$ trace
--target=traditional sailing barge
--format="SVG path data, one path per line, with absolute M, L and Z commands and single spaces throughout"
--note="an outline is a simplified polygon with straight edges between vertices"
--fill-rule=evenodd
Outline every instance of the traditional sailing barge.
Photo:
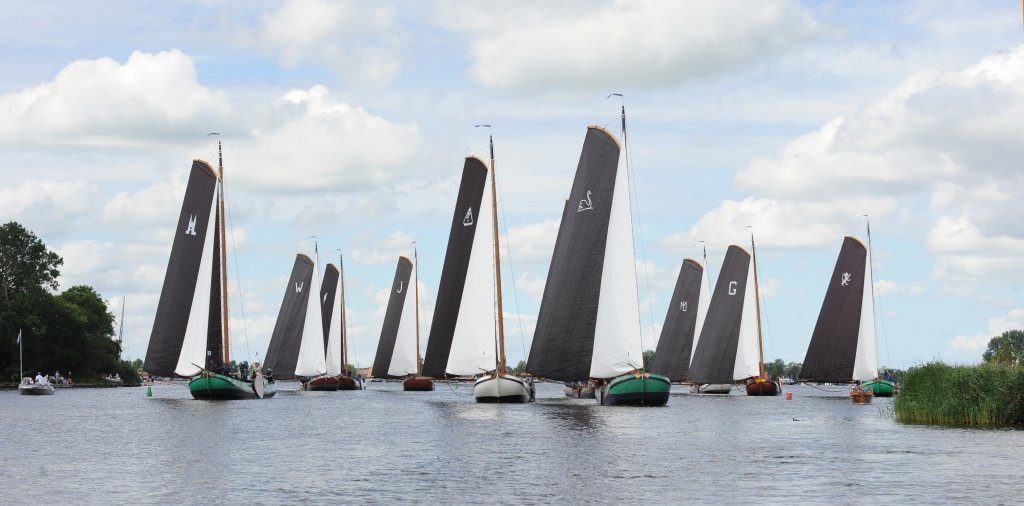
M 162 376 L 176 376 L 192 378 L 189 384 L 190 393 L 197 399 L 235 399 L 272 397 L 276 392 L 275 381 L 265 379 L 257 366 L 250 378 L 233 377 L 225 367 L 230 360 L 230 344 L 227 311 L 226 247 L 224 222 L 223 163 L 217 173 L 205 161 L 195 160 L 192 166 L 173 242 L 143 369 L 152 374 Z
M 643 362 L 633 247 L 628 171 L 620 159 L 620 145 L 616 137 L 602 127 L 590 126 L 587 132 L 569 199 L 564 208 L 526 370 L 539 377 L 566 382 L 591 381 L 600 388 L 601 403 L 607 405 L 662 406 L 668 402 L 670 385 L 668 378 L 643 371 Z

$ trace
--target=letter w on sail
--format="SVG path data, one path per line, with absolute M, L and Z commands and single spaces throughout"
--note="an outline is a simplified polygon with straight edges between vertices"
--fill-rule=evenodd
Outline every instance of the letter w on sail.
M 591 195 L 591 191 L 586 191 L 586 199 L 580 200 L 578 208 L 578 212 L 580 212 L 593 209 L 593 207 Z
M 295 292 L 297 293 L 301 293 L 303 289 L 304 285 L 304 282 L 297 282 L 299 283 L 295 283 Z
M 196 232 L 195 227 L 196 229 L 197 216 L 190 213 L 189 222 L 185 231 L 185 235 L 189 235 L 196 236 Z
M 467 211 L 463 220 L 463 226 L 472 226 L 474 223 L 472 211 L 471 207 L 466 210 Z

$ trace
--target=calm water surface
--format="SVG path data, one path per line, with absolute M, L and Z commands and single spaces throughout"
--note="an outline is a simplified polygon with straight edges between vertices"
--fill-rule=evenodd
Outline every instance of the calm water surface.
M 439 385 L 434 393 L 405 393 L 397 383 L 374 383 L 364 392 L 281 392 L 269 401 L 193 401 L 183 385 L 155 386 L 152 399 L 145 397 L 143 388 L 59 390 L 53 397 L 18 396 L 13 390 L 0 393 L 0 503 L 197 503 L 201 502 L 314 503 L 575 503 L 781 501 L 864 503 L 885 501 L 904 503 L 960 502 L 1019 503 L 1024 458 L 1024 431 L 951 429 L 901 425 L 891 420 L 889 399 L 877 399 L 873 406 L 852 406 L 839 386 L 834 393 L 808 387 L 787 387 L 795 399 L 691 396 L 680 390 L 665 408 L 602 407 L 590 401 L 564 399 L 559 384 L 539 384 L 538 403 L 526 405 L 478 405 L 473 402 L 470 385 Z

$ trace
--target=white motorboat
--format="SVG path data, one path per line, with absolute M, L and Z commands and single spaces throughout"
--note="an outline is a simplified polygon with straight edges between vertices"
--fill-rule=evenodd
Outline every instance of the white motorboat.
M 25 377 L 22 381 L 18 388 L 20 395 L 54 395 L 54 386 L 48 382 L 34 383 L 31 378 Z

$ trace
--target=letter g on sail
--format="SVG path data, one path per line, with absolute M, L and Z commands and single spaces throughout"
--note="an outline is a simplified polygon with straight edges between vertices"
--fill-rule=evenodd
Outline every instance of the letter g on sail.
M 730 281 L 728 287 L 728 294 L 730 295 L 734 295 L 738 292 L 737 291 L 736 287 L 738 283 L 737 281 Z

